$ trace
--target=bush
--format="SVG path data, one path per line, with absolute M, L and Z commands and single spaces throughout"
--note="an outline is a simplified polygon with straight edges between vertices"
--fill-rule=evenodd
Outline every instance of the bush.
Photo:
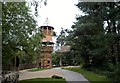
M 115 70 L 112 72 L 108 74 L 108 77 L 112 78 L 113 82 L 115 83 L 119 83 L 120 81 L 120 64 L 118 64 Z

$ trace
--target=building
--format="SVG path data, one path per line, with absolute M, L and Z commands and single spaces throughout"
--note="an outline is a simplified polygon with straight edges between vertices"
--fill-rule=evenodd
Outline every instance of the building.
M 48 18 L 47 18 L 43 26 L 40 27 L 42 31 L 42 33 L 44 36 L 44 38 L 42 40 L 42 44 L 40 56 L 40 64 L 42 68 L 52 68 L 52 58 L 53 46 L 54 44 L 52 40 L 53 32 L 54 28 L 51 26 L 49 24 Z
M 70 46 L 60 46 L 59 49 L 56 50 L 56 53 L 58 53 L 60 57 L 60 60 L 59 65 L 62 66 L 62 53 L 69 52 L 70 50 Z

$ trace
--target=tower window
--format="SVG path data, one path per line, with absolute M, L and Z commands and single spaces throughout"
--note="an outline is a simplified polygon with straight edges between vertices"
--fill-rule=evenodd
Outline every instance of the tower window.
M 50 63 L 50 61 L 47 62 Z

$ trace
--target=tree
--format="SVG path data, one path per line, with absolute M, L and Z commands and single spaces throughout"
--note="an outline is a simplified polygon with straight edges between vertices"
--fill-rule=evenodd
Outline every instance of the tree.
M 82 13 L 86 13 L 85 14 L 84 16 L 76 17 L 77 21 L 72 27 L 72 32 L 69 37 L 71 37 L 69 41 L 73 42 L 69 44 L 72 46 L 71 50 L 79 52 L 78 53 L 79 59 L 82 58 L 83 58 L 84 66 L 97 66 L 102 65 L 107 63 L 111 63 L 116 64 L 119 59 L 119 51 L 120 51 L 119 47 L 120 42 L 119 35 L 119 26 L 120 10 L 119 3 L 117 2 L 107 3 L 109 2 L 99 3 L 100 2 L 93 3 L 79 2 L 77 5 L 78 8 L 84 12 Z
M 61 51 L 61 47 L 65 45 L 66 41 L 65 40 L 66 34 L 65 29 L 64 31 L 62 27 L 61 29 L 62 29 L 59 36 L 57 38 L 57 42 L 56 40 L 57 46 L 57 50 L 61 52 L 59 52 L 60 62 L 60 66 L 62 66 L 62 61 L 63 53 Z
M 12 3 L 7 2 L 3 2 L 5 3 L 2 3 L 2 7 L 4 10 L 2 12 L 2 25 L 3 29 L 2 34 L 2 42 L 3 58 L 2 56 L 3 60 L 2 59 L 3 64 L 10 64 L 11 62 L 12 57 L 14 57 L 18 55 L 20 56 L 18 57 L 22 57 L 21 53 L 25 54 L 26 58 L 28 55 L 28 60 L 25 61 L 32 62 L 32 58 L 37 55 L 38 55 L 37 53 L 39 49 L 40 44 L 40 40 L 42 36 L 42 34 L 40 32 L 40 28 L 37 28 L 36 22 L 30 13 L 30 11 L 28 7 L 26 6 L 26 2 L 21 2 L 23 3 L 19 2 L 15 3 L 11 2 Z
M 66 34 L 65 33 L 65 29 L 64 31 L 62 27 L 61 29 L 62 29 L 59 36 L 57 37 L 57 41 L 56 42 L 58 46 L 61 46 L 65 44 L 65 38 Z
M 47 3 L 47 0 L 29 0 L 31 1 L 26 1 L 28 2 L 28 6 L 31 7 L 33 7 L 35 12 L 34 13 L 35 16 L 38 17 L 38 8 L 42 6 L 41 5 L 43 2 L 46 7 Z
M 53 52 L 52 55 L 52 64 L 56 66 L 59 66 L 59 55 L 55 52 Z

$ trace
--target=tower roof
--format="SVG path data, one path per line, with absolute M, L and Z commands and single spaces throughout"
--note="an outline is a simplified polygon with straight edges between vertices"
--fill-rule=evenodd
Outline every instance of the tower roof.
M 54 29 L 51 25 L 48 18 L 47 17 L 44 23 L 41 27 L 48 27 Z
M 47 17 L 43 25 L 48 26 L 50 26 L 50 23 L 48 18 Z

